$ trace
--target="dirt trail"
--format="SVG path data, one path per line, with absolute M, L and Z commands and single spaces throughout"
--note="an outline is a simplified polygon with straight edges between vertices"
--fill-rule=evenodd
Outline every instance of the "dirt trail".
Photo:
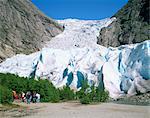
M 31 105 L 24 104 L 20 104 L 23 105 L 26 109 L 26 116 L 25 113 L 23 112 L 23 108 L 20 112 L 24 113 L 24 115 L 20 116 L 22 115 L 18 116 L 18 117 L 31 118 L 149 118 L 150 114 L 150 106 L 141 106 L 129 105 L 125 105 L 110 103 L 106 103 L 94 105 L 82 105 L 78 103 L 70 102 L 66 102 L 68 103 L 47 103 L 29 104 Z M 17 117 L 17 116 L 11 116 L 11 114 L 9 115 L 3 115 L 3 118 L 13 117 Z

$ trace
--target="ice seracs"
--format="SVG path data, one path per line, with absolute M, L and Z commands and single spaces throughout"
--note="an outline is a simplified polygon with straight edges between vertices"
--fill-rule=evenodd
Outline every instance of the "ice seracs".
M 81 48 L 86 46 L 91 47 L 95 47 L 97 42 L 97 37 L 101 28 L 106 27 L 116 19 L 114 18 L 105 18 L 107 19 L 99 20 L 82 20 L 74 19 L 58 20 L 58 23 L 62 24 L 65 28 L 64 32 L 55 37 L 50 41 L 45 44 L 45 47 L 48 47 L 58 49 L 69 49 L 79 47 Z
M 116 98 L 126 95 L 134 95 L 138 92 L 144 93 L 150 91 L 150 66 L 149 62 L 150 58 L 150 41 L 145 41 L 145 42 L 137 44 L 130 46 L 127 45 L 116 48 L 108 48 L 103 47 L 95 48 L 78 48 L 69 50 L 65 50 L 48 48 L 44 48 L 40 52 L 29 55 L 18 55 L 11 58 L 0 64 L 0 72 L 6 73 L 7 72 L 17 74 L 21 76 L 29 77 L 44 78 L 48 79 L 57 87 L 63 87 L 65 84 L 76 90 L 80 89 L 82 85 L 82 80 L 87 79 L 89 84 L 90 85 L 94 84 L 98 87 L 102 79 L 105 87 L 109 92 L 111 97 Z

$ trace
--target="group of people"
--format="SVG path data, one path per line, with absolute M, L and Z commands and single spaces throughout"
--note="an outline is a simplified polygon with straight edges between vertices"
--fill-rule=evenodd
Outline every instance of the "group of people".
M 32 93 L 29 91 L 25 94 L 23 91 L 21 96 L 22 102 L 27 102 L 25 103 L 30 104 L 30 102 L 37 103 L 41 102 L 40 101 L 40 94 L 35 92 L 32 92 Z

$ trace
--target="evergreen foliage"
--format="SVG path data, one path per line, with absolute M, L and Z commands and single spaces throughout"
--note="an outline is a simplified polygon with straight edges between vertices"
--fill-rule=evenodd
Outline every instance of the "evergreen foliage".
M 34 78 L 26 78 L 20 77 L 16 75 L 7 73 L 8 74 L 4 74 L 0 73 L 0 103 L 11 103 L 13 100 L 12 91 L 16 91 L 19 95 L 22 92 L 26 93 L 27 91 L 36 92 L 40 94 L 41 96 L 41 102 L 55 102 L 73 100 L 78 100 L 83 104 L 89 104 L 95 102 L 104 102 L 106 101 L 108 97 L 108 93 L 103 90 L 100 90 L 98 86 L 97 89 L 94 85 L 90 87 L 88 84 L 87 79 L 83 80 L 82 83 L 82 88 L 77 92 L 76 93 L 72 90 L 71 90 L 69 86 L 64 86 L 63 89 L 59 89 L 55 88 L 51 82 L 47 80 L 45 80 L 39 79 L 38 81 L 33 79 Z
M 44 102 L 58 102 L 59 100 L 59 91 L 54 87 L 52 83 L 51 83 L 47 80 L 39 80 L 37 81 L 31 78 L 30 79 L 26 78 L 20 77 L 19 76 L 7 73 L 8 74 L 1 74 L 0 72 L 0 85 L 4 87 L 8 87 L 8 89 L 12 91 L 13 90 L 17 92 L 19 94 L 21 94 L 21 92 L 25 92 L 26 93 L 28 91 L 34 92 L 34 91 L 38 92 L 41 96 L 41 101 Z
M 0 86 L 0 104 L 3 103 L 11 103 L 13 101 L 12 92 L 12 91 L 8 89 L 8 88 L 1 85 Z
M 66 101 L 69 100 L 74 100 L 75 98 L 75 94 L 73 90 L 71 90 L 69 86 L 64 86 L 62 90 L 61 88 L 59 91 L 60 96 L 60 100 Z
M 83 83 L 83 85 L 79 92 L 77 92 L 78 99 L 79 99 L 82 104 L 87 104 L 101 102 L 106 102 L 109 97 L 109 96 L 108 92 L 106 92 L 102 89 L 98 88 L 100 87 L 95 87 L 93 84 L 90 88 L 87 82 L 87 80 L 84 80 Z

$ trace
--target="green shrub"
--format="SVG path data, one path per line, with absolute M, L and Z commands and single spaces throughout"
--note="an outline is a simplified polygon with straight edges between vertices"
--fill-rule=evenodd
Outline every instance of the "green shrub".
M 31 91 L 35 91 L 39 93 L 40 93 L 41 97 L 41 102 L 59 102 L 59 92 L 53 85 L 50 81 L 46 80 L 43 80 L 41 79 L 37 81 L 35 80 L 28 80 L 28 90 Z
M 80 99 L 80 103 L 83 104 L 90 104 L 91 102 L 90 97 L 88 95 L 84 96 L 84 97 Z
M 64 86 L 62 90 L 61 88 L 59 91 L 60 96 L 60 100 L 66 101 L 67 100 L 74 100 L 75 98 L 75 94 L 73 90 L 71 90 L 69 86 Z
M 50 101 L 54 103 L 56 103 L 60 101 L 59 90 L 57 89 L 56 88 L 53 92 L 53 94 L 51 94 L 51 98 Z
M 0 86 L 0 104 L 7 103 L 12 103 L 13 99 L 12 90 L 9 90 L 8 88 L 1 85 Z
M 80 102 L 83 104 L 87 104 L 101 102 L 106 102 L 109 97 L 108 94 L 108 92 L 103 91 L 99 90 L 101 91 L 96 91 L 97 89 L 96 88 L 92 91 L 91 89 L 91 92 L 85 94 L 85 93 L 80 95 L 83 95 L 79 97 Z
M 97 88 L 96 89 L 96 95 L 95 99 L 96 97 L 95 102 L 106 102 L 108 100 L 109 96 L 109 95 L 108 91 L 100 90 Z
M 59 102 L 61 99 L 62 101 L 73 100 L 77 99 L 83 104 L 89 104 L 93 102 L 105 102 L 108 98 L 108 92 L 105 92 L 105 91 L 98 88 L 99 87 L 95 88 L 94 85 L 90 87 L 88 84 L 87 79 L 83 80 L 82 84 L 82 88 L 78 92 L 74 93 L 74 91 L 69 88 L 71 87 L 67 86 L 63 87 L 63 89 L 56 89 L 53 84 L 49 81 L 40 79 L 37 81 L 31 78 L 30 79 L 17 76 L 18 75 L 10 74 L 4 74 L 0 73 L 0 100 L 2 103 L 6 102 L 12 102 L 12 90 L 16 91 L 18 94 L 22 92 L 26 92 L 25 93 L 28 91 L 34 92 L 34 91 L 39 93 L 41 96 L 41 102 Z
M 4 74 L 0 73 L 0 85 L 7 87 L 8 87 L 8 89 L 16 91 L 18 94 L 22 92 L 24 92 L 26 93 L 28 91 L 34 92 L 32 91 L 38 92 L 41 96 L 41 101 L 44 102 L 58 102 L 59 100 L 59 91 L 54 87 L 52 83 L 47 80 L 39 80 L 37 81 L 31 78 L 30 79 L 28 78 L 19 77 L 19 76 L 12 74 L 8 74 L 10 73 Z
M 80 89 L 81 90 L 76 93 L 77 97 L 77 99 L 81 99 L 86 96 L 86 95 L 88 91 L 87 91 L 89 87 L 88 82 L 87 84 L 87 80 L 83 80 L 82 83 L 82 88 Z
M 83 86 L 80 90 L 80 91 L 77 92 L 77 97 L 80 101 L 80 103 L 84 104 L 88 104 L 96 102 L 103 102 L 107 101 L 107 100 L 109 96 L 108 92 L 105 92 L 102 88 L 102 90 L 98 87 L 96 87 L 93 85 L 90 87 L 87 82 L 87 80 L 84 80 L 83 82 Z
M 8 74 L 4 74 L 0 73 L 0 79 L 1 85 L 8 87 L 8 89 L 11 89 L 17 92 L 17 93 L 21 93 L 22 91 L 26 91 L 27 87 L 28 89 L 27 84 L 27 79 L 22 77 L 20 77 L 16 75 L 7 73 Z

